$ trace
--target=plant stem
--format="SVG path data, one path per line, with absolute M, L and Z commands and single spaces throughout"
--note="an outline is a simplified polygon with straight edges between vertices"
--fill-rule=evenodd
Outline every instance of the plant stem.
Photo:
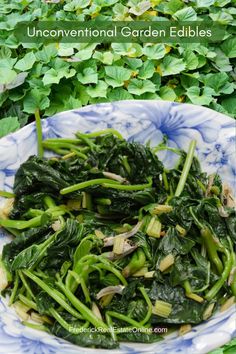
M 60 194 L 64 195 L 82 189 L 95 185 L 99 185 L 105 183 L 115 184 L 119 184 L 119 182 L 110 180 L 111 179 L 102 178 L 98 178 L 100 179 L 95 179 L 79 183 L 62 189 L 61 191 L 60 189 Z
M 0 197 L 10 198 L 14 198 L 15 196 L 15 194 L 13 193 L 1 190 L 0 191 Z
M 188 152 L 186 158 L 182 172 L 180 178 L 175 194 L 176 197 L 180 196 L 184 188 L 192 162 L 193 161 L 194 153 L 196 146 L 196 141 L 194 140 L 192 140 L 189 146 Z
M 25 296 L 22 294 L 17 295 L 19 296 L 20 301 L 24 303 L 24 304 L 32 309 L 35 309 L 33 310 L 38 311 L 36 303 L 31 300 L 30 300 Z
M 13 289 L 9 300 L 9 304 L 7 305 L 11 306 L 14 303 L 16 295 L 19 285 L 19 276 L 17 273 L 16 276 Z
M 99 328 L 100 327 L 105 329 L 108 330 L 108 328 L 106 324 L 99 318 L 95 316 L 93 312 L 76 297 L 69 289 L 65 287 L 65 286 L 59 278 L 57 284 L 62 291 L 75 308 L 81 313 L 84 318 L 85 319 L 94 325 L 94 326 Z
M 109 183 L 104 183 L 103 182 L 102 187 L 115 189 L 119 190 L 130 191 L 143 190 L 152 186 L 152 181 L 153 180 L 149 179 L 149 182 L 145 184 L 131 185 L 126 185 L 110 183 L 112 182 L 110 180 Z
M 42 158 L 44 154 L 43 146 L 42 142 L 43 140 L 42 129 L 41 120 L 39 112 L 39 109 L 36 109 L 35 112 L 36 127 L 37 137 L 38 155 L 38 157 Z
M 144 327 L 142 325 L 142 324 L 134 320 L 127 316 L 117 312 L 113 311 L 106 311 L 107 315 L 110 315 L 108 316 L 114 317 L 120 320 L 128 323 L 135 327 L 140 328 Z
M 232 264 L 232 260 L 230 252 L 226 249 L 225 250 L 226 258 L 225 267 L 222 273 L 220 278 L 212 287 L 207 293 L 205 296 L 205 300 L 206 299 L 209 301 L 213 299 L 219 291 L 224 284 L 227 279 L 231 269 Z
M 124 139 L 120 133 L 116 130 L 112 128 L 109 128 L 102 130 L 84 134 L 83 135 L 89 138 L 95 137 L 107 134 L 109 134 L 109 133 L 114 135 L 120 139 L 122 140 Z M 80 134 L 82 134 L 81 132 Z
M 151 300 L 150 300 L 144 287 L 140 287 L 139 289 L 143 296 L 147 304 L 148 308 L 148 309 L 147 313 L 145 317 L 145 318 L 139 323 L 143 325 L 147 323 L 145 322 L 148 322 L 152 314 L 152 305 Z
M 75 310 L 65 301 L 65 297 L 60 292 L 55 289 L 53 289 L 50 287 L 43 281 L 28 270 L 22 270 L 23 273 L 32 280 L 57 302 L 67 311 L 73 316 L 79 319 L 82 319 L 82 316 Z
M 62 316 L 53 308 L 50 308 L 49 311 L 50 315 L 55 318 L 61 326 L 69 332 L 73 334 L 77 334 L 82 333 L 82 328 L 84 328 L 84 326 L 83 325 L 79 326 L 73 326 L 64 320 Z
M 113 322 L 111 318 L 111 316 L 109 316 L 106 312 L 105 315 L 106 321 L 110 330 L 111 336 L 114 341 L 117 341 L 117 337 L 113 327 Z
M 24 321 L 22 321 L 22 324 L 27 327 L 37 330 L 43 331 L 45 332 L 49 332 L 49 330 L 46 326 L 42 325 L 35 324 L 30 322 Z
M 35 299 L 35 297 L 28 283 L 25 278 L 24 273 L 23 275 L 22 271 L 19 270 L 18 273 L 21 280 L 25 287 L 27 292 L 28 292 L 32 299 Z

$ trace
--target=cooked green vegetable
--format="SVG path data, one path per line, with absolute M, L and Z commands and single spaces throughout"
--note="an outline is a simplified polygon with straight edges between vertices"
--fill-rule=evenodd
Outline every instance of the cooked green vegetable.
M 76 133 L 76 139 L 49 139 L 39 143 L 39 155 L 47 148 L 58 154 L 53 159 L 32 155 L 16 172 L 13 194 L 4 194 L 15 199 L 12 206 L 0 221 L 0 225 L 8 230 L 15 236 L 11 242 L 4 246 L 0 262 L 1 280 L 1 291 L 10 294 L 9 305 L 13 304 L 25 320 L 31 311 L 35 311 L 31 318 L 39 318 L 42 323 L 38 326 L 24 320 L 24 325 L 47 331 L 81 346 L 104 348 L 116 348 L 122 340 L 150 343 L 162 339 L 161 335 L 154 333 L 153 328 L 159 325 L 198 324 L 213 314 L 222 304 L 222 299 L 233 299 L 236 295 L 236 257 L 235 253 L 236 231 L 236 219 L 235 210 L 224 205 L 223 188 L 219 176 L 209 177 L 201 171 L 200 164 L 194 156 L 196 142 L 192 141 L 187 152 L 175 150 L 180 157 L 176 167 L 167 171 L 156 155 L 165 145 L 153 148 L 124 140 L 119 132 L 109 129 L 89 134 Z

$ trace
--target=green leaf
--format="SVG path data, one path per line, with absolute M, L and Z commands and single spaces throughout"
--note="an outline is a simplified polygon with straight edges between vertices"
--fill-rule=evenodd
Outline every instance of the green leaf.
M 69 11 L 73 12 L 87 7 L 89 5 L 90 1 L 91 0 L 73 0 L 69 2 L 65 5 L 64 6 L 64 11 Z
M 0 67 L 0 84 L 8 84 L 12 82 L 12 81 L 16 79 L 17 75 L 17 73 L 15 71 L 8 68 L 4 68 Z
M 186 65 L 186 69 L 191 70 L 193 70 L 197 68 L 199 64 L 198 58 L 196 54 L 195 54 L 190 50 L 186 50 L 184 53 L 183 59 L 184 57 L 184 62 Z
M 15 58 L 7 58 L 3 59 L 0 59 L 0 68 L 12 69 L 17 59 Z
M 6 85 L 6 89 L 10 90 L 11 89 L 15 88 L 21 85 L 25 82 L 26 77 L 28 76 L 28 72 L 22 72 L 18 74 L 17 74 L 16 78 L 8 84 Z
M 219 23 L 219 24 L 226 25 L 232 23 L 232 22 L 234 19 L 232 15 L 225 11 L 222 11 L 222 9 L 219 9 L 219 11 L 215 13 L 212 13 L 209 15 L 212 20 Z
M 131 94 L 140 95 L 144 93 L 149 92 L 154 93 L 156 90 L 156 88 L 154 84 L 150 80 L 146 80 L 132 79 L 129 84 L 128 86 L 128 90 Z
M 183 1 L 179 0 L 171 0 L 166 4 L 164 5 L 166 5 L 166 9 L 167 13 L 173 14 L 174 13 L 181 9 L 184 5 Z
M 232 67 L 230 63 L 229 59 L 225 54 L 223 51 L 218 48 L 216 48 L 216 54 L 217 54 L 215 58 L 213 58 L 213 64 L 219 71 L 224 72 L 230 72 L 232 69 Z
M 69 98 L 65 98 L 63 101 L 63 110 L 68 110 L 80 108 L 82 105 L 80 100 L 72 96 L 69 96 Z
M 133 99 L 133 96 L 126 90 L 122 88 L 117 88 L 113 89 L 109 92 L 107 97 L 108 97 L 109 100 L 114 101 L 129 100 Z
M 6 46 L 1 46 L 0 49 L 0 59 L 6 59 L 11 57 L 11 50 Z
M 214 4 L 215 0 L 196 0 L 196 6 L 199 8 L 207 8 L 212 5 Z
M 60 43 L 58 47 L 58 55 L 62 57 L 68 57 L 73 55 L 74 53 L 74 49 L 71 44 L 72 43 Z
M 222 101 L 221 103 L 224 109 L 235 117 L 236 117 L 236 103 L 235 105 L 236 100 L 236 96 L 227 98 Z
M 19 125 L 18 118 L 16 117 L 8 117 L 0 120 L 0 138 L 19 129 L 20 127 L 20 123 Z
M 93 55 L 94 49 L 96 48 L 97 44 L 98 43 L 85 44 L 87 43 L 81 43 L 79 49 L 78 53 L 75 54 L 75 58 L 80 59 L 81 61 L 90 59 Z
M 82 73 L 80 71 L 77 75 L 78 80 L 83 84 L 96 83 L 98 82 L 98 75 L 95 69 L 91 67 L 92 68 L 87 67 L 89 68 L 85 68 Z
M 162 62 L 160 66 L 161 72 L 162 72 L 162 76 L 165 76 L 177 74 L 185 70 L 186 65 L 185 64 L 183 60 L 184 59 L 179 59 L 170 55 L 166 57 L 165 57 Z
M 52 68 L 47 71 L 46 72 L 43 78 L 43 81 L 44 85 L 49 85 L 54 83 L 58 84 L 63 77 L 68 78 L 69 78 L 75 75 L 76 71 L 74 68 L 70 68 L 70 65 L 62 60 L 58 58 L 57 57 L 53 63 L 53 68 Z
M 53 44 L 45 45 L 42 50 L 35 53 L 36 58 L 39 62 L 40 61 L 44 63 L 47 63 L 52 59 L 57 56 L 58 51 L 54 42 Z
M 148 79 L 152 77 L 155 71 L 155 67 L 153 62 L 148 60 L 147 61 L 146 60 L 141 68 L 140 67 L 139 74 L 139 78 L 144 79 Z
M 21 59 L 15 64 L 15 69 L 22 71 L 26 71 L 32 68 L 32 67 L 36 60 L 36 58 L 33 52 L 29 52 Z
M 89 95 L 93 98 L 104 97 L 104 98 L 107 97 L 107 88 L 108 86 L 105 81 L 99 80 L 96 86 L 90 86 L 86 88 L 86 91 L 88 95 Z
M 120 66 L 106 66 L 105 68 L 105 72 L 107 76 L 105 78 L 106 83 L 111 86 L 115 88 L 123 85 L 125 80 L 126 81 L 129 80 L 130 77 L 132 72 L 131 70 L 124 68 Z
M 186 94 L 189 98 L 193 104 L 202 105 L 209 105 L 211 101 L 212 103 L 213 98 L 212 95 L 214 94 L 214 90 L 212 88 L 206 87 L 201 91 L 199 87 L 194 86 L 192 87 L 191 87 L 186 90 Z
M 124 57 L 124 61 L 129 67 L 130 68 L 133 70 L 135 70 L 141 67 L 143 63 L 144 62 L 140 59 L 134 58 L 130 58 L 126 57 L 125 59 Z
M 93 58 L 98 60 L 102 62 L 103 64 L 110 65 L 113 63 L 114 55 L 114 54 L 108 51 L 104 52 L 95 51 L 93 55 Z
M 111 46 L 114 52 L 120 55 L 122 55 L 130 57 L 138 57 L 142 55 L 143 54 L 141 45 L 133 43 L 112 43 Z
M 229 83 L 228 80 L 229 79 L 227 74 L 223 72 L 219 73 L 211 74 L 206 75 L 203 79 L 203 81 L 205 85 L 214 89 L 216 95 L 220 95 L 221 93 L 228 94 L 232 93 L 234 90 L 234 85 L 233 83 Z
M 30 91 L 27 94 L 24 99 L 23 104 L 24 108 L 23 109 L 25 112 L 33 114 L 34 113 L 36 109 L 43 110 L 49 106 L 50 102 L 48 98 L 49 97 L 45 97 L 45 94 L 40 91 L 39 89 L 35 88 Z
M 222 43 L 221 47 L 222 50 L 228 58 L 236 58 L 236 36 L 229 38 Z
M 177 97 L 174 90 L 171 88 L 167 86 L 163 86 L 162 88 L 161 86 L 159 93 L 160 97 L 164 100 L 170 101 L 174 101 L 176 98 Z
M 155 44 L 151 46 L 149 45 L 145 45 L 143 49 L 143 54 L 147 56 L 148 59 L 160 59 L 164 57 L 166 53 L 165 46 L 164 44 Z
M 139 16 L 146 12 L 151 6 L 151 2 L 146 0 L 144 0 L 140 2 L 139 1 L 137 5 L 134 5 L 130 4 L 131 6 L 130 10 L 129 8 L 129 13 L 131 13 L 137 16 Z M 130 1 L 128 4 L 129 5 Z
M 197 19 L 197 15 L 193 7 L 186 7 L 180 10 L 179 10 L 173 14 L 173 18 L 176 20 L 181 21 L 196 21 Z
M 46 72 L 43 78 L 43 81 L 44 85 L 49 85 L 55 83 L 57 83 L 58 84 L 61 78 L 61 75 L 54 69 L 52 68 Z

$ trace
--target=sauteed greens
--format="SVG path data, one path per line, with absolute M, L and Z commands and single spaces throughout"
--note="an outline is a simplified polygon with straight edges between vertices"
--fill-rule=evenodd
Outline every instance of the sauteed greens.
M 1 259 L 1 287 L 3 295 L 9 295 L 9 304 L 14 306 L 25 325 L 47 331 L 78 345 L 101 348 L 116 348 L 120 341 L 153 342 L 162 339 L 159 329 L 180 327 L 181 333 L 208 318 L 221 306 L 226 307 L 233 303 L 236 292 L 236 256 L 234 251 L 236 240 L 236 213 L 230 192 L 217 174 L 208 176 L 201 171 L 200 163 L 194 155 L 196 142 L 192 141 L 187 152 L 167 147 L 165 142 L 154 148 L 135 142 L 128 142 L 114 129 L 85 134 L 77 132 L 75 138 L 63 138 L 47 139 L 42 142 L 43 149 L 54 151 L 55 157 L 30 156 L 16 172 L 13 193 L 1 193 L 6 197 L 10 197 L 1 213 L 0 225 L 14 236 L 12 241 L 4 246 Z M 157 156 L 159 150 L 168 149 L 179 157 L 177 167 L 167 170 Z

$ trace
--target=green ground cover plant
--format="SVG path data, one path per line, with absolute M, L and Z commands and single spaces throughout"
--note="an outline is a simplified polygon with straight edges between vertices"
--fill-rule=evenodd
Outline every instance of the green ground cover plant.
M 236 117 L 236 72 L 235 68 L 236 56 L 236 39 L 235 35 L 236 13 L 236 0 L 195 0 L 191 1 L 171 0 L 167 1 L 155 0 L 70 0 L 66 1 L 16 0 L 1 0 L 0 8 L 0 137 L 21 127 L 31 120 L 36 109 L 40 110 L 41 116 L 46 117 L 62 111 L 100 102 L 129 99 L 158 99 L 190 103 L 206 106 L 233 117 Z M 195 21 L 194 20 L 212 20 L 227 26 L 227 34 L 220 43 L 203 44 L 195 43 L 189 44 L 115 43 L 111 44 L 61 43 L 42 44 L 20 43 L 12 32 L 19 21 L 49 20 L 74 20 L 85 21 L 93 19 L 122 21 L 127 20 L 147 20 L 156 21 L 166 19 Z

